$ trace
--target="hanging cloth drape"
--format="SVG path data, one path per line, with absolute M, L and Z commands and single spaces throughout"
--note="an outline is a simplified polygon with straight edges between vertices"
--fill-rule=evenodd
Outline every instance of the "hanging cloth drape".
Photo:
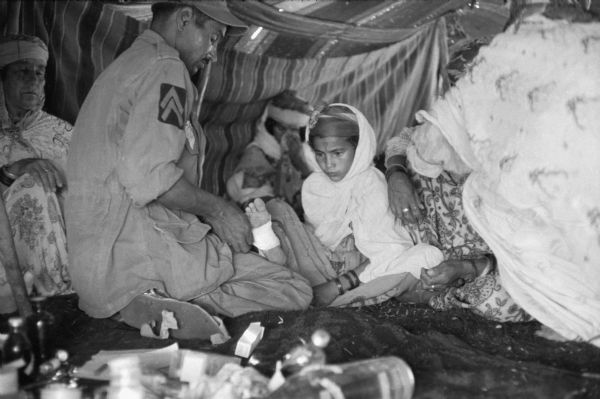
M 243 53 L 234 49 L 239 38 L 229 37 L 219 49 L 219 61 L 212 66 L 212 71 L 200 117 L 208 139 L 203 188 L 213 192 L 224 193 L 224 182 L 232 173 L 243 149 L 252 138 L 254 122 L 261 114 L 269 98 L 286 89 L 292 89 L 311 102 L 344 102 L 361 109 L 373 125 L 377 136 L 378 152 L 383 149 L 383 143 L 394 133 L 411 122 L 414 114 L 418 109 L 427 108 L 436 94 L 439 71 L 446 61 L 446 36 L 444 19 L 438 19 L 421 26 L 410 35 L 398 35 L 397 41 L 373 51 L 342 57 L 326 58 L 282 58 Z M 79 108 L 95 79 L 148 25 L 99 2 L 61 1 L 22 1 L 20 26 L 23 33 L 36 35 L 49 44 L 50 58 L 47 69 L 47 111 L 72 123 L 76 118 Z M 253 14 L 260 2 L 233 2 L 232 7 L 238 15 L 245 11 L 244 21 L 259 16 Z M 347 28 L 325 34 L 347 39 L 363 29 L 349 32 Z M 285 12 L 288 23 L 297 18 L 314 25 L 323 22 Z M 370 40 L 381 41 L 384 33 L 374 29 Z M 445 7 L 444 2 L 433 2 L 434 6 Z M 297 33 L 290 22 L 290 33 Z

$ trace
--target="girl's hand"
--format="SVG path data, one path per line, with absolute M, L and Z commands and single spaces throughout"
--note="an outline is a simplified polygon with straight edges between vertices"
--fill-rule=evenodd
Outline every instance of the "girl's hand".
M 317 307 L 324 307 L 332 303 L 338 296 L 338 290 L 335 282 L 332 280 L 325 283 L 313 287 L 313 300 L 312 304 Z
M 27 173 L 31 175 L 35 179 L 41 183 L 45 191 L 50 192 L 54 192 L 66 186 L 66 181 L 57 167 L 49 160 L 37 158 L 26 158 L 18 161 L 9 166 L 9 171 L 17 176 L 21 176 Z

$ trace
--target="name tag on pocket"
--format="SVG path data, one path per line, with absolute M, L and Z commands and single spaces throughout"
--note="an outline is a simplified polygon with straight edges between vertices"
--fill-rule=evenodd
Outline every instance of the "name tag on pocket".
M 190 121 L 186 121 L 184 129 L 189 150 L 192 154 L 197 154 L 198 152 L 197 143 L 197 139 L 196 134 L 192 125 Z

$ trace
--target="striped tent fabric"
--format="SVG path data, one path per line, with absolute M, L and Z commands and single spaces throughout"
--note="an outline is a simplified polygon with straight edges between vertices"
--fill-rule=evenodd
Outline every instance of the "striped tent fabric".
M 268 99 L 286 89 L 292 89 L 313 104 L 336 102 L 344 102 L 359 108 L 371 122 L 378 136 L 378 146 L 380 153 L 387 139 L 403 127 L 412 123 L 416 111 L 429 105 L 439 89 L 438 78 L 447 58 L 445 20 L 439 16 L 447 11 L 449 2 L 441 0 L 424 1 L 428 7 L 418 15 L 410 15 L 414 2 L 392 1 L 332 2 L 318 1 L 283 1 L 243 2 L 234 0 L 231 7 L 237 16 L 249 23 L 250 29 L 244 37 L 229 37 L 219 49 L 218 60 L 213 66 L 200 115 L 208 140 L 207 153 L 204 169 L 203 188 L 214 193 L 224 193 L 224 181 L 230 176 L 244 147 L 252 138 L 254 121 L 260 116 Z M 96 1 L 22 1 L 20 9 L 19 32 L 40 36 L 49 45 L 50 59 L 47 71 L 47 111 L 72 123 L 94 80 L 107 65 L 134 41 L 136 36 L 149 26 L 148 20 L 128 16 L 127 7 Z M 345 3 L 355 7 L 352 13 L 331 9 L 334 3 Z M 308 25 L 321 26 L 321 31 L 312 35 Z M 392 16 L 409 18 L 400 25 Z M 398 14 L 397 4 L 406 8 Z M 379 27 L 386 18 L 388 27 Z M 286 13 L 279 7 L 288 7 Z
M 259 117 L 268 99 L 286 88 L 294 89 L 300 95 L 314 104 L 338 102 L 348 103 L 360 109 L 371 122 L 378 135 L 378 148 L 383 150 L 383 145 L 393 134 L 412 122 L 416 110 L 427 107 L 436 93 L 438 72 L 445 59 L 442 49 L 445 38 L 445 25 L 441 20 L 428 26 L 406 40 L 378 50 L 346 57 L 322 58 L 311 59 L 266 57 L 226 50 L 213 68 L 202 110 L 203 121 L 209 140 L 209 147 L 206 162 L 215 168 L 205 170 L 205 182 L 212 184 L 211 189 L 215 189 L 220 176 L 228 176 L 235 167 L 237 156 L 226 156 L 232 152 L 238 154 L 251 138 L 253 121 Z

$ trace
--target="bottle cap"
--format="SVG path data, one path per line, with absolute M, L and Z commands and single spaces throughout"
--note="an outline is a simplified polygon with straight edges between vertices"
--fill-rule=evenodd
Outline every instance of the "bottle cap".
M 69 356 L 67 351 L 63 349 L 58 349 L 56 352 L 55 357 L 61 362 L 65 362 L 68 360 Z
M 57 358 L 53 358 L 41 364 L 39 368 L 39 373 L 42 375 L 48 375 L 56 371 L 60 366 L 60 362 Z
M 328 344 L 330 340 L 330 335 L 327 331 L 322 329 L 318 329 L 312 334 L 311 339 L 312 343 L 317 347 L 321 348 L 325 348 Z
M 10 317 L 8 321 L 9 326 L 14 327 L 19 327 L 23 325 L 23 319 L 20 317 Z

